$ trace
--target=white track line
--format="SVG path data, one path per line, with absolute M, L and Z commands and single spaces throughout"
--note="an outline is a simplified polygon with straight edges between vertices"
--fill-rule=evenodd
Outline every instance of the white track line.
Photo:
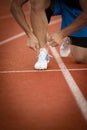
M 0 20 L 9 19 L 7 18 L 12 18 L 12 15 L 4 15 L 6 16 L 2 16 L 1 15 Z
M 5 71 L 0 71 L 0 74 L 6 74 L 19 73 L 32 73 L 45 72 L 58 72 L 62 70 L 58 69 L 52 69 L 54 70 L 50 69 L 52 70 L 40 70 L 42 71 L 38 70 L 17 70 Z
M 61 72 L 61 69 L 52 69 L 50 70 L 42 70 L 44 71 L 40 70 L 42 71 L 32 70 L 9 70 L 3 71 L 5 70 L 0 71 L 0 74 L 6 74 L 19 73 L 32 73 L 45 72 Z M 87 71 L 87 68 L 83 68 L 81 69 L 68 69 L 68 71 Z
M 0 42 L 0 45 L 2 45 L 16 39 L 20 37 L 25 35 L 24 31 L 23 33 L 18 34 L 7 39 Z M 61 22 L 61 17 L 60 19 L 52 21 L 49 25 L 51 25 L 56 24 Z
M 75 99 L 77 104 L 80 109 L 80 110 L 82 113 L 82 114 L 86 121 L 87 121 L 87 102 L 80 90 L 78 86 L 71 75 L 67 68 L 63 62 L 55 48 L 51 48 L 50 46 L 51 51 L 53 54 L 60 68 L 62 73 L 63 73 L 65 79 L 68 85 L 68 86 L 70 89 Z M 21 33 L 17 35 L 7 39 L 1 42 L 0 41 L 0 45 L 2 45 L 9 42 L 10 41 L 11 41 L 24 35 L 25 35 L 25 33 Z M 59 20 L 61 19 L 57 20 L 57 23 L 61 21 Z M 52 23 L 49 25 L 55 24 L 55 23 L 56 22 Z M 12 72 L 12 71 L 7 71 L 7 72 L 11 73 L 9 72 Z M 3 71 L 3 73 L 6 72 L 6 71 Z M 13 72 L 17 72 L 18 71 L 13 71 Z M 18 72 L 20 72 L 19 70 Z
M 13 15 L 12 17 L 11 13 L 8 15 L 0 16 L 0 20 L 5 20 L 9 18 L 13 18 Z M 28 15 L 29 13 L 29 11 L 25 11 L 25 14 Z
M 24 31 L 23 33 L 18 34 L 9 38 L 5 40 L 0 42 L 0 46 L 1 45 L 5 44 L 11 41 L 16 39 L 25 35 Z
M 87 102 L 85 98 L 81 92 L 78 85 L 76 83 L 70 73 L 62 60 L 59 55 L 56 49 L 51 47 L 50 48 L 50 49 L 54 57 L 57 62 L 59 67 L 60 67 L 61 70 L 68 85 L 68 86 L 72 93 L 75 99 L 77 104 L 80 109 L 80 111 L 81 111 L 83 116 L 86 121 L 87 121 Z
M 56 24 L 61 22 L 61 18 L 57 19 L 59 20 L 53 20 L 49 25 L 49 26 L 52 25 Z

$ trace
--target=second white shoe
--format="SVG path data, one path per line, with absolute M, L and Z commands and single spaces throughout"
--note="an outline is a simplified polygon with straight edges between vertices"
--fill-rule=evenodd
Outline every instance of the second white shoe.
M 35 63 L 34 68 L 37 70 L 43 70 L 47 69 L 49 61 L 49 56 L 47 50 L 45 48 L 41 48 L 40 51 L 37 62 Z
M 61 57 L 65 57 L 69 56 L 70 52 L 71 52 L 70 48 L 70 44 L 68 43 L 67 42 L 67 38 L 65 38 L 64 41 L 60 47 L 60 55 Z

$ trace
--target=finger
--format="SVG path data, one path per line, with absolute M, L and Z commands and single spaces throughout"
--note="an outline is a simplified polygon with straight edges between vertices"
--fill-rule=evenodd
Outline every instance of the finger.
M 36 48 L 32 46 L 30 46 L 28 47 L 34 51 L 36 51 Z
M 51 45 L 52 47 L 56 47 L 58 45 L 56 43 Z
M 52 41 L 52 37 L 50 36 L 48 36 L 47 39 L 48 42 L 51 42 Z
M 35 51 L 37 51 L 37 49 L 35 48 L 31 48 Z
M 51 41 L 50 46 L 55 47 L 57 46 L 57 43 L 56 42 L 52 42 Z
M 48 42 L 50 40 L 50 36 L 48 34 L 47 38 Z
M 36 49 L 39 49 L 40 48 L 37 42 L 36 47 Z
M 49 44 L 50 45 L 54 44 L 55 42 L 54 41 L 50 41 Z

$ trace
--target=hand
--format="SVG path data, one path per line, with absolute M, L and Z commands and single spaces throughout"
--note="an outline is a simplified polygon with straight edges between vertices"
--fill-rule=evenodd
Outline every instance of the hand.
M 34 34 L 32 33 L 30 33 L 27 41 L 27 46 L 35 51 L 40 48 L 39 47 L 38 41 Z
M 50 46 L 55 47 L 61 44 L 62 44 L 64 38 L 61 32 L 57 32 L 59 33 L 54 33 L 49 36 L 48 41 Z

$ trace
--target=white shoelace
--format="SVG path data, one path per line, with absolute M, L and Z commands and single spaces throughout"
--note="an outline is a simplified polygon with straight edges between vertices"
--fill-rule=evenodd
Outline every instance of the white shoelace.
M 42 62 L 46 60 L 46 56 L 47 54 L 42 50 L 41 50 L 39 55 L 38 58 L 38 62 Z

